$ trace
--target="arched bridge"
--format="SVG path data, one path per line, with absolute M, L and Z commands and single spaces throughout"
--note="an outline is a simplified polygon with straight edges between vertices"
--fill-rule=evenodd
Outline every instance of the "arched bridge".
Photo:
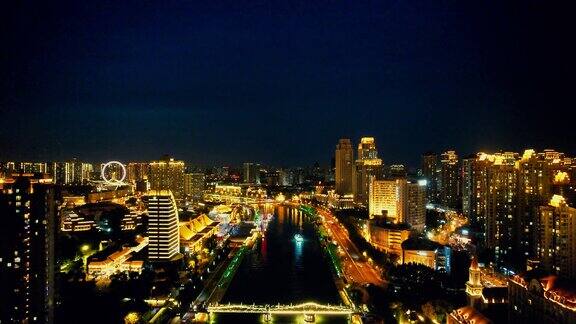
M 235 304 L 217 304 L 209 305 L 207 309 L 209 313 L 253 313 L 268 314 L 291 315 L 296 315 L 300 314 L 309 315 L 350 315 L 356 313 L 353 309 L 347 306 L 339 305 L 325 305 L 311 302 L 294 305 L 283 305 L 279 304 L 275 305 Z

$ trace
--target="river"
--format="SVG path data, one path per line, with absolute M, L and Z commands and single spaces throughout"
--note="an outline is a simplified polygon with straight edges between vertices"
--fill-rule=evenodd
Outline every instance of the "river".
M 266 233 L 259 247 L 245 256 L 221 302 L 221 303 L 266 304 L 297 304 L 305 302 L 315 302 L 325 304 L 340 304 L 341 300 L 333 280 L 328 260 L 324 258 L 322 248 L 317 239 L 313 225 L 301 211 L 293 208 L 279 206 L 274 209 L 274 217 L 270 222 Z M 254 314 L 217 314 L 212 319 L 212 323 L 257 323 L 263 321 L 262 316 Z M 316 316 L 316 323 L 348 323 L 347 316 Z M 273 316 L 272 323 L 303 323 L 303 316 Z M 304 237 L 304 242 L 296 242 L 293 237 L 297 232 Z

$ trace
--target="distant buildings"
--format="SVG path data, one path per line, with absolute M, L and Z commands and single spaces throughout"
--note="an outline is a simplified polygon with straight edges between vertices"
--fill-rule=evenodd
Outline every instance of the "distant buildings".
M 148 212 L 148 234 L 149 238 L 148 257 L 149 261 L 170 261 L 179 255 L 180 242 L 179 239 L 179 226 L 178 211 L 176 205 L 175 199 L 171 191 L 167 190 L 152 190 L 146 193 L 145 200 Z
M 255 184 L 259 184 L 261 183 L 260 174 L 260 164 L 257 163 L 247 162 L 244 165 L 243 181 L 244 183 Z
M 0 323 L 52 323 L 54 319 L 55 294 L 55 249 L 54 245 L 57 228 L 54 192 L 52 185 L 44 179 L 39 179 L 27 174 L 3 181 L 0 185 L 0 214 L 2 218 L 2 226 L 0 226 L 0 288 Z
M 439 204 L 438 179 L 438 156 L 431 152 L 427 152 L 422 157 L 422 166 L 421 164 L 422 175 L 427 182 L 427 203 Z
M 340 139 L 335 151 L 335 185 L 336 193 L 343 196 L 353 194 L 353 179 L 355 163 L 354 158 L 354 153 L 352 143 L 350 139 Z
M 460 165 L 458 157 L 455 151 L 447 151 L 441 155 L 440 164 L 440 170 L 437 181 L 439 192 L 440 203 L 443 207 L 455 209 L 459 209 L 461 204 L 460 172 Z
M 205 188 L 206 180 L 205 174 L 197 172 L 195 173 L 186 173 L 184 176 L 184 192 L 187 196 L 192 198 L 195 200 L 202 200 Z
M 184 195 L 184 177 L 185 165 L 183 161 L 178 161 L 168 157 L 164 157 L 162 160 L 150 162 L 149 179 L 151 190 L 170 190 L 176 199 L 181 199 Z

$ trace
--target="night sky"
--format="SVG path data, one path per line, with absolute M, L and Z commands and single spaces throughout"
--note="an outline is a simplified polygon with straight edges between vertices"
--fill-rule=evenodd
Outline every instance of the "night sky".
M 375 136 L 380 153 L 386 164 L 404 162 L 417 167 L 422 152 L 452 148 L 464 154 L 482 150 L 510 150 L 555 148 L 570 154 L 576 153 L 574 109 L 575 105 L 575 12 L 548 1 L 214 1 L 86 1 L 17 1 L 0 9 L 0 160 L 62 160 L 77 157 L 87 161 L 118 160 L 151 160 L 167 153 L 195 164 L 216 164 L 255 161 L 282 166 L 328 164 L 338 138 L 351 137 L 356 143 L 363 134 Z

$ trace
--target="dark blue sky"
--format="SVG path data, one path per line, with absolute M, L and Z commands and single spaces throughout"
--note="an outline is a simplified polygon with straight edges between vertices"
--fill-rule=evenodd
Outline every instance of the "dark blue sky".
M 453 148 L 463 153 L 486 150 L 552 147 L 572 154 L 576 148 L 574 140 L 574 20 L 569 9 L 542 1 L 195 1 L 97 1 L 43 2 L 22 1 L 0 10 L 0 159 L 67 159 L 75 156 L 88 160 L 149 160 L 167 153 L 194 163 L 238 163 L 249 160 L 282 165 L 307 165 L 317 161 L 327 165 L 339 137 L 375 136 L 382 158 L 388 163 L 406 162 L 416 166 L 423 151 Z

